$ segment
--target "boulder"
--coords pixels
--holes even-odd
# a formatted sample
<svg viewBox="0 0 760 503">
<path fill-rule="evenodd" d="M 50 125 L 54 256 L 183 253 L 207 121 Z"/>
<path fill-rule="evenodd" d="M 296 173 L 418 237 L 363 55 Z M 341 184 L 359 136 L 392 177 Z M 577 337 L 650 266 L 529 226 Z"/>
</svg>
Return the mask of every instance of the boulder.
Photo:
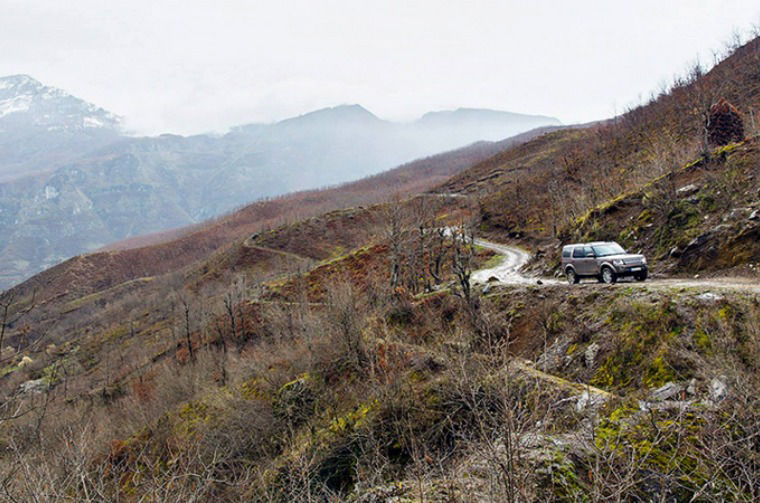
<svg viewBox="0 0 760 503">
<path fill-rule="evenodd" d="M 709 304 L 715 303 L 720 301 L 724 298 L 720 295 L 716 294 L 712 292 L 706 292 L 701 294 L 696 297 L 701 302 Z"/>
<path fill-rule="evenodd" d="M 22 393 L 41 393 L 47 391 L 50 385 L 43 379 L 37 379 L 35 380 L 30 380 L 23 383 L 18 387 Z"/>
<path fill-rule="evenodd" d="M 681 393 L 685 389 L 684 385 L 671 382 L 669 382 L 661 387 L 651 392 L 650 396 L 652 400 L 657 401 L 662 401 L 670 399 L 676 396 Z"/>
<path fill-rule="evenodd" d="M 680 188 L 676 190 L 676 195 L 680 197 L 684 197 L 689 196 L 699 191 L 700 187 L 694 184 L 690 184 Z"/>
<path fill-rule="evenodd" d="M 599 394 L 595 393 L 590 393 L 587 391 L 583 391 L 578 397 L 576 403 L 576 412 L 582 412 L 588 408 L 594 408 L 602 404 L 606 401 L 605 397 Z"/>
<path fill-rule="evenodd" d="M 600 347 L 598 343 L 591 343 L 586 349 L 584 355 L 585 363 L 587 368 L 593 368 L 595 361 L 595 359 L 599 351 Z"/>
<path fill-rule="evenodd" d="M 728 385 L 726 382 L 726 376 L 719 376 L 714 378 L 710 382 L 709 386 L 709 390 L 710 398 L 715 402 L 723 400 L 727 396 L 728 392 Z"/>
<path fill-rule="evenodd" d="M 686 392 L 690 395 L 696 395 L 697 391 L 697 382 L 695 378 L 692 378 L 689 382 L 688 387 L 687 385 Z"/>
</svg>

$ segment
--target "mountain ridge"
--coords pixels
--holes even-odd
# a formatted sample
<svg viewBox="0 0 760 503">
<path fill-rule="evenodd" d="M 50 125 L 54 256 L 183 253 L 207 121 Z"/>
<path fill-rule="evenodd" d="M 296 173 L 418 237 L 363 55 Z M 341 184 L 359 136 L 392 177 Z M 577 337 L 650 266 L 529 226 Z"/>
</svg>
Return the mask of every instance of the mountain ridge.
<svg viewBox="0 0 760 503">
<path fill-rule="evenodd" d="M 389 122 L 379 118 L 360 105 L 343 105 L 321 109 L 271 124 L 250 124 L 237 127 L 223 135 L 193 135 L 127 136 L 119 129 L 119 119 L 106 111 L 24 75 L 1 78 L 0 104 L 5 103 L 8 113 L 0 118 L 0 149 L 0 230 L 7 238 L 0 246 L 0 289 L 71 256 L 96 249 L 122 239 L 198 223 L 223 214 L 252 201 L 293 192 L 331 186 L 372 175 L 413 160 L 486 139 L 502 139 L 533 127 L 511 116 L 502 116 L 502 121 L 484 128 L 453 122 L 443 128 Z M 61 113 L 51 113 L 58 106 Z"/>
</svg>

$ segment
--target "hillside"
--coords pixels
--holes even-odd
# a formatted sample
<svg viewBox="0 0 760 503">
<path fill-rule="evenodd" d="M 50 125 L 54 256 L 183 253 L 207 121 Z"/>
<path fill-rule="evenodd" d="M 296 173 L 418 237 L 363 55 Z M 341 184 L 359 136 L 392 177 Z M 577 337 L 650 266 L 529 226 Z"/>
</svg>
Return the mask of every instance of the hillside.
<svg viewBox="0 0 760 503">
<path fill-rule="evenodd" d="M 258 203 L 205 226 L 148 238 L 151 246 L 83 255 L 25 281 L 2 299 L 9 307 L 2 344 L 0 478 L 9 497 L 24 501 L 43 493 L 50 499 L 246 501 L 347 501 L 357 503 L 412 501 L 753 501 L 760 497 L 760 401 L 760 293 L 758 275 L 759 138 L 751 120 L 760 103 L 760 37 L 736 49 L 707 73 L 695 72 L 649 102 L 611 121 L 551 131 L 493 151 L 487 143 L 402 167 L 386 175 L 327 190 Z M 472 272 L 489 270 L 501 259 L 474 236 L 529 249 L 534 258 L 528 272 L 555 273 L 558 244 L 571 240 L 613 238 L 651 257 L 655 282 L 569 285 L 543 276 L 473 284 Z M 727 98 L 747 127 L 724 145 L 703 144 L 703 118 Z M 350 116 L 366 121 L 365 113 L 351 109 Z M 698 275 L 699 282 L 673 279 Z"/>
<path fill-rule="evenodd" d="M 394 195 L 407 196 L 423 192 L 436 186 L 441 181 L 479 161 L 511 146 L 545 133 L 546 129 L 537 129 L 500 142 L 483 142 L 467 147 L 416 161 L 377 175 L 328 189 L 302 192 L 251 204 L 237 211 L 205 224 L 164 233 L 149 235 L 114 244 L 102 251 L 73 258 L 38 275 L 11 290 L 21 296 L 30 295 L 35 289 L 43 299 L 70 300 L 68 295 L 60 296 L 76 285 L 73 295 L 92 294 L 140 278 L 176 272 L 251 234 L 295 222 L 343 208 L 359 207 L 380 203 Z"/>
<path fill-rule="evenodd" d="M 415 159 L 486 140 L 494 141 L 559 121 L 552 118 L 483 110 L 455 112 L 446 121 L 398 123 L 382 120 L 357 104 L 324 109 L 271 124 L 250 124 L 237 127 L 222 135 L 134 137 L 122 133 L 119 119 L 103 109 L 26 76 L 0 77 L 0 216 L 0 232 L 6 237 L 0 245 L 0 288 L 5 288 L 77 254 L 93 251 L 116 241 L 200 223 L 254 201 L 299 191 L 328 187 L 373 175 Z M 489 117 L 478 126 L 478 116 Z"/>
<path fill-rule="evenodd" d="M 440 187 L 439 191 L 448 193 L 475 194 L 482 200 L 483 229 L 496 235 L 526 235 L 539 239 L 556 237 L 562 229 L 584 215 L 588 210 L 629 192 L 640 189 L 654 179 L 693 162 L 711 151 L 703 142 L 702 124 L 710 106 L 720 98 L 726 98 L 741 110 L 750 136 L 757 135 L 756 116 L 760 95 L 757 70 L 760 59 L 760 41 L 755 39 L 737 49 L 707 73 L 696 67 L 687 76 L 676 79 L 669 91 L 652 98 L 650 102 L 610 121 L 582 129 L 563 129 L 499 154 L 456 176 Z"/>
</svg>

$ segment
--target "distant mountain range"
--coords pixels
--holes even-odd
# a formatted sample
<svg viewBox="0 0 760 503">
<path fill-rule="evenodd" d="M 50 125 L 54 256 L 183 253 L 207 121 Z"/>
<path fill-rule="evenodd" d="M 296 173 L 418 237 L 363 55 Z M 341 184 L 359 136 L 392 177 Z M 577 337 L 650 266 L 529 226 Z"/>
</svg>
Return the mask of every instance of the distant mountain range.
<svg viewBox="0 0 760 503">
<path fill-rule="evenodd" d="M 0 78 L 0 236 L 0 288 L 4 288 L 73 255 L 96 249 L 116 240 L 185 225 L 217 216 L 251 201 L 294 191 L 337 184 L 375 174 L 411 160 L 480 141 L 500 140 L 537 127 L 560 124 L 555 118 L 486 110 L 468 109 L 429 113 L 409 124 L 384 121 L 357 104 L 320 110 L 272 124 L 251 124 L 240 126 L 223 135 L 133 137 L 123 134 L 119 118 L 103 109 L 23 75 Z"/>
</svg>

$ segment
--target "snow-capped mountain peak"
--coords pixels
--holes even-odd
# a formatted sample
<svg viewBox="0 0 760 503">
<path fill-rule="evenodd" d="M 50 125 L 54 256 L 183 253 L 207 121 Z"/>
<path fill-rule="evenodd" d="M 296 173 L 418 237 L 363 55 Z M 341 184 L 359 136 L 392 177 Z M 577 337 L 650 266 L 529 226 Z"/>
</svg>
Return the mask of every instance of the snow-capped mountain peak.
<svg viewBox="0 0 760 503">
<path fill-rule="evenodd" d="M 47 86 L 27 75 L 13 75 L 0 78 L 0 122 L 12 122 L 16 127 L 25 126 L 45 129 L 49 131 L 66 131 L 70 132 L 95 129 L 119 130 L 120 118 L 101 108 L 71 95 L 60 89 Z"/>
</svg>

